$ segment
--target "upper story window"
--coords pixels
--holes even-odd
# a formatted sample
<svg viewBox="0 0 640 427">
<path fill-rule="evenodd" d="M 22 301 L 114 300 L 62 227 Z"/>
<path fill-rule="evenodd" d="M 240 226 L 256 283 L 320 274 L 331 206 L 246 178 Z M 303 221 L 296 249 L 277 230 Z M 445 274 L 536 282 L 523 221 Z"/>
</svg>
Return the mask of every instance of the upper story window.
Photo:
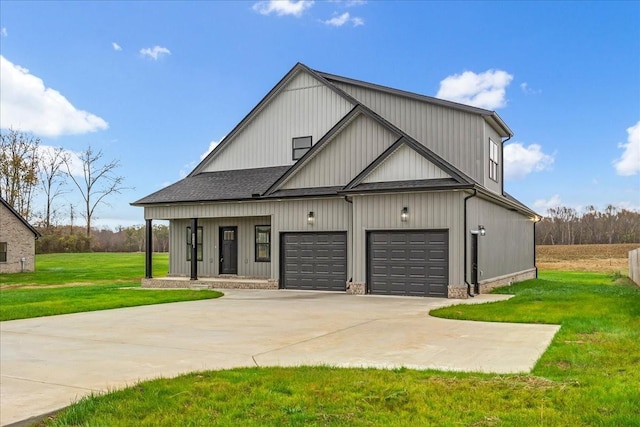
<svg viewBox="0 0 640 427">
<path fill-rule="evenodd" d="M 491 138 L 489 141 L 489 151 L 490 149 L 489 158 L 489 178 L 497 182 L 498 180 L 499 151 L 498 144 L 494 142 Z"/>
<path fill-rule="evenodd" d="M 296 137 L 292 139 L 292 156 L 293 160 L 297 160 L 304 156 L 309 150 L 312 146 L 312 136 L 307 136 L 305 137 Z"/>
</svg>

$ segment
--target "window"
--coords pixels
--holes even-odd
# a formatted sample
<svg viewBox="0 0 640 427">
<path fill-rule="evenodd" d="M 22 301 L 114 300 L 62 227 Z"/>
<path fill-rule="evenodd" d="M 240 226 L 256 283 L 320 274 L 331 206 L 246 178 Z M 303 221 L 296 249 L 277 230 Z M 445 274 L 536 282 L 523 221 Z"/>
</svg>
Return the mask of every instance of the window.
<svg viewBox="0 0 640 427">
<path fill-rule="evenodd" d="M 297 137 L 292 139 L 292 144 L 293 160 L 297 160 L 304 156 L 308 152 L 312 145 L 312 136 L 307 136 L 305 137 Z"/>
<path fill-rule="evenodd" d="M 197 229 L 197 234 L 196 238 L 197 242 L 197 261 L 203 261 L 203 227 L 198 226 Z M 191 261 L 192 247 L 193 243 L 192 240 L 192 236 L 191 227 L 187 227 L 187 261 Z"/>
<path fill-rule="evenodd" d="M 270 262 L 271 257 L 270 244 L 270 236 L 271 226 L 255 226 L 255 262 Z"/>
<path fill-rule="evenodd" d="M 489 178 L 497 182 L 498 180 L 498 173 L 499 155 L 498 144 L 490 139 L 489 142 L 490 149 L 489 158 Z"/>
<path fill-rule="evenodd" d="M 7 262 L 7 243 L 5 242 L 0 242 L 0 262 Z"/>
</svg>

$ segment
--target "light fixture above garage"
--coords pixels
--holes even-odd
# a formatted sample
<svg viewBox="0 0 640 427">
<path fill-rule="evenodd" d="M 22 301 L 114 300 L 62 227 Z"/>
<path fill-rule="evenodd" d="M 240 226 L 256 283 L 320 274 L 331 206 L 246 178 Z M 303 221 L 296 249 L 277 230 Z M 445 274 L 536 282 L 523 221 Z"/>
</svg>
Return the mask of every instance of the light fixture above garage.
<svg viewBox="0 0 640 427">
<path fill-rule="evenodd" d="M 479 225 L 478 228 L 478 230 L 470 230 L 470 233 L 476 235 L 485 236 L 486 234 L 486 230 L 484 226 L 483 225 Z"/>
<path fill-rule="evenodd" d="M 313 225 L 313 224 L 315 220 L 315 216 L 313 211 L 310 211 L 308 214 L 307 221 L 309 225 Z"/>
<path fill-rule="evenodd" d="M 403 208 L 401 211 L 401 216 L 400 214 L 401 220 L 402 222 L 406 222 L 408 219 L 408 207 L 403 207 Z"/>
</svg>

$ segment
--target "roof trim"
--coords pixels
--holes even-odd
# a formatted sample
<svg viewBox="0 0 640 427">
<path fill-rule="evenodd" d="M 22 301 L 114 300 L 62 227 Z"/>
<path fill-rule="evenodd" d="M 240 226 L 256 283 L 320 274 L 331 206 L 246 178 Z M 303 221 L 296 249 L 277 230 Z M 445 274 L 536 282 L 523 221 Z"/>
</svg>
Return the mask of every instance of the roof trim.
<svg viewBox="0 0 640 427">
<path fill-rule="evenodd" d="M 500 117 L 495 111 L 488 110 L 481 108 L 442 99 L 415 93 L 377 84 L 372 83 L 314 70 L 318 74 L 330 82 L 335 81 L 362 87 L 367 89 L 379 91 L 420 101 L 481 115 L 492 125 L 505 133 L 504 137 L 513 137 L 513 132 Z"/>
<path fill-rule="evenodd" d="M 17 218 L 33 233 L 36 239 L 37 239 L 42 236 L 40 232 L 39 232 L 21 215 L 7 202 L 4 198 L 0 197 L 0 202 Z"/>
</svg>

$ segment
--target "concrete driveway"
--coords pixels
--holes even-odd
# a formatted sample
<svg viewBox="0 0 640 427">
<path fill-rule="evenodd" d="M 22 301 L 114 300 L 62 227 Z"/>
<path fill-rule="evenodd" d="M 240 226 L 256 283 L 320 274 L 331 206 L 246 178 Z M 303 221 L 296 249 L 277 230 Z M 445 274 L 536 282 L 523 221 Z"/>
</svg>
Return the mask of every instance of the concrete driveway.
<svg viewBox="0 0 640 427">
<path fill-rule="evenodd" d="M 286 366 L 325 364 L 343 367 L 398 367 L 503 373 L 528 372 L 550 343 L 560 326 L 475 322 L 438 319 L 427 315 L 432 309 L 453 304 L 499 301 L 509 296 L 483 295 L 467 301 L 429 298 L 356 296 L 334 293 L 287 291 L 225 290 L 226 296 L 219 299 L 138 307 L 4 322 L 0 322 L 0 425 L 6 425 L 61 408 L 92 392 L 101 392 L 130 385 L 140 380 L 178 375 L 189 371 L 254 366 Z"/>
</svg>

